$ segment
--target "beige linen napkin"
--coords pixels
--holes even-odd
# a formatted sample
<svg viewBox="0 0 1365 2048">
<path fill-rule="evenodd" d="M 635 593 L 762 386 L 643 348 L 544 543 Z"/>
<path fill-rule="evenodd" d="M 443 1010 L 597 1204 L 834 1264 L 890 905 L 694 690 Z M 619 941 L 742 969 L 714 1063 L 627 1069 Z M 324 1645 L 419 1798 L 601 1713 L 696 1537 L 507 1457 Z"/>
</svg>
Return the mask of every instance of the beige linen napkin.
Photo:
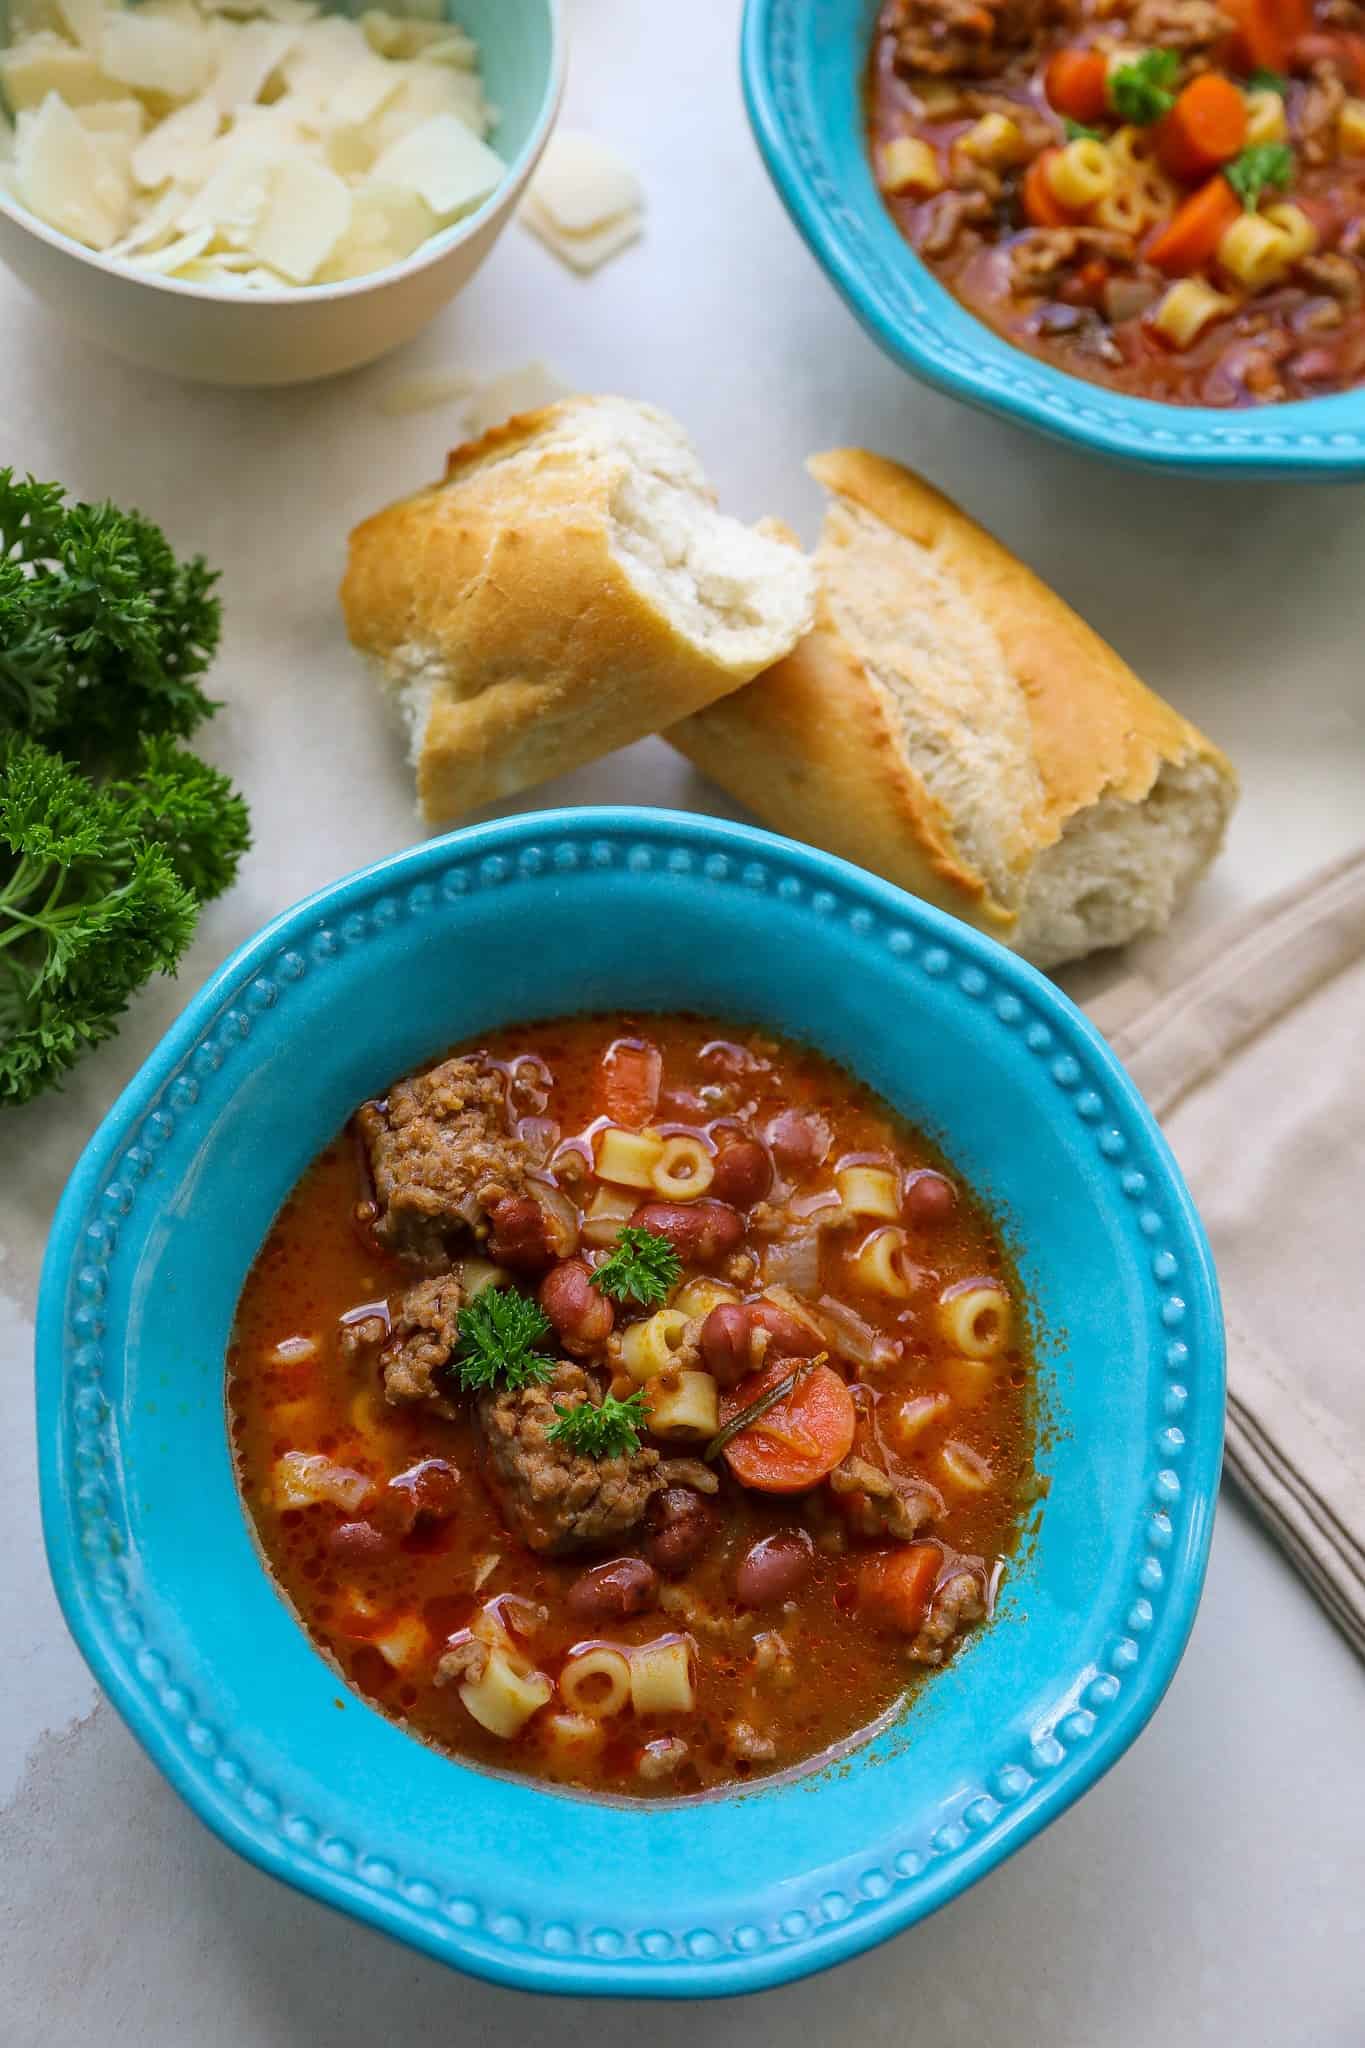
<svg viewBox="0 0 1365 2048">
<path fill-rule="evenodd" d="M 1362 850 L 1197 941 L 1156 941 L 1136 951 L 1130 976 L 1086 1006 L 1162 1122 L 1204 1218 L 1219 1271 L 1228 1335 L 1228 1468 L 1360 1655 L 1365 1656 L 1365 854 Z"/>
</svg>

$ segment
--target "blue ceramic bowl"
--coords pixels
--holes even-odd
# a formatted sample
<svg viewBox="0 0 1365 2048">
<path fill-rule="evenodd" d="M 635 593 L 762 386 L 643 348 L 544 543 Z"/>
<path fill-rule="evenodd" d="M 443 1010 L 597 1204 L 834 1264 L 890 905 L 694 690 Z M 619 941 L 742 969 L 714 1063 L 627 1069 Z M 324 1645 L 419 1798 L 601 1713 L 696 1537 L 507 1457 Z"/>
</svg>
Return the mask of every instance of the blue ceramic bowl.
<svg viewBox="0 0 1365 2048">
<path fill-rule="evenodd" d="M 1323 481 L 1365 474 L 1365 388 L 1338 396 L 1244 410 L 1178 406 L 1138 399 L 1066 375 L 1016 349 L 964 309 L 909 249 L 883 206 L 870 169 L 864 138 L 862 83 L 879 0 L 747 0 L 742 39 L 742 76 L 750 118 L 770 174 L 804 239 L 867 331 L 896 361 L 939 390 L 1088 450 L 1154 469 Z"/>
<path fill-rule="evenodd" d="M 240 950 L 196 997 L 113 1109 L 76 1168 L 56 1216 L 43 1279 L 37 1340 L 42 1493 L 50 1564 L 69 1624 L 97 1676 L 151 1756 L 211 1828 L 264 1869 L 458 1966 L 519 1987 L 693 1997 L 767 1987 L 847 1957 L 920 1918 L 983 1875 L 1064 1809 L 1118 1758 L 1158 1704 L 1188 1637 L 1204 1571 L 1220 1458 L 1223 1392 L 1220 1318 L 1208 1246 L 1153 1119 L 1100 1039 L 1049 982 L 986 939 L 844 863 L 762 833 L 686 815 L 625 809 L 541 814 L 461 831 L 343 880 L 290 911 Z M 1046 1507 L 1010 1574 L 1002 1610 L 890 1729 L 834 1766 L 728 1797 L 662 1807 L 591 1800 L 466 1767 L 420 1745 L 350 1692 L 293 1621 L 262 1567 L 237 1498 L 224 1419 L 224 1350 L 243 1276 L 283 1197 L 358 1100 L 455 1040 L 511 1020 L 613 1005 L 692 1008 L 756 1021 L 819 1044 L 932 1131 L 1005 1219 L 1043 1332 Z"/>
</svg>

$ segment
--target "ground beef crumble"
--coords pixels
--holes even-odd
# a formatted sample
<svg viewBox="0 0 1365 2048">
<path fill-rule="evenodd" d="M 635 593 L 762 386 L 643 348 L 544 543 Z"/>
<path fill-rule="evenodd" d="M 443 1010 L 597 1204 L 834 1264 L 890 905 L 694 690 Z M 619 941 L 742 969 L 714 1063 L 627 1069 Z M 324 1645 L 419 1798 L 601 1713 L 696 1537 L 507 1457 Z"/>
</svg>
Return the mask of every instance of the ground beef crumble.
<svg viewBox="0 0 1365 2048">
<path fill-rule="evenodd" d="M 587 1458 L 548 1437 L 559 1407 L 571 1408 L 600 1397 L 599 1382 L 582 1368 L 566 1361 L 557 1365 L 552 1379 L 545 1385 L 480 1394 L 476 1410 L 487 1453 L 486 1474 L 508 1527 L 533 1550 L 551 1555 L 606 1547 L 637 1527 L 651 1498 L 661 1485 L 659 1451 L 645 1446 L 628 1455 L 597 1459 Z"/>
<path fill-rule="evenodd" d="M 425 1073 L 395 1085 L 384 1103 L 367 1103 L 357 1114 L 357 1124 L 367 1153 L 378 1213 L 373 1229 L 381 1245 L 418 1264 L 433 1268 L 446 1263 L 461 1241 L 486 1234 L 486 1215 L 500 1203 L 524 1192 L 529 1161 L 525 1145 L 508 1130 L 502 1076 L 476 1054 L 447 1060 Z"/>
</svg>

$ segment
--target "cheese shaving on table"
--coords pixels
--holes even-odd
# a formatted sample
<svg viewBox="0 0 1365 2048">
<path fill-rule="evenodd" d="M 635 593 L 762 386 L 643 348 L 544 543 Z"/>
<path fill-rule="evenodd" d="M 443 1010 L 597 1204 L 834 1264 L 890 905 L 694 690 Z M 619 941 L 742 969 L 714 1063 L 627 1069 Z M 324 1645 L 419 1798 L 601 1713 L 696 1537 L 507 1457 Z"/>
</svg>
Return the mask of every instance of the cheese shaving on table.
<svg viewBox="0 0 1365 2048">
<path fill-rule="evenodd" d="M 460 407 L 460 431 L 463 438 L 473 438 L 513 415 L 539 409 L 567 395 L 571 388 L 541 361 L 533 361 L 482 381 L 470 372 L 455 370 L 433 370 L 414 372 L 385 386 L 377 398 L 378 411 L 392 417 L 450 406 Z"/>
<path fill-rule="evenodd" d="M 476 43 L 427 0 L 403 18 L 376 7 L 355 18 L 323 14 L 315 0 L 146 0 L 132 8 L 111 0 L 16 0 L 12 13 L 16 40 L 0 54 L 0 84 L 14 127 L 0 115 L 0 154 L 6 191 L 39 219 L 134 270 L 249 291 L 355 279 L 405 259 L 431 237 L 483 204 L 500 184 L 506 168 L 485 139 L 496 117 L 484 98 Z"/>
<path fill-rule="evenodd" d="M 644 199 L 639 180 L 619 152 L 599 138 L 579 130 L 560 130 L 551 138 L 519 212 L 523 222 L 559 258 L 579 273 L 590 273 L 642 234 Z"/>
</svg>

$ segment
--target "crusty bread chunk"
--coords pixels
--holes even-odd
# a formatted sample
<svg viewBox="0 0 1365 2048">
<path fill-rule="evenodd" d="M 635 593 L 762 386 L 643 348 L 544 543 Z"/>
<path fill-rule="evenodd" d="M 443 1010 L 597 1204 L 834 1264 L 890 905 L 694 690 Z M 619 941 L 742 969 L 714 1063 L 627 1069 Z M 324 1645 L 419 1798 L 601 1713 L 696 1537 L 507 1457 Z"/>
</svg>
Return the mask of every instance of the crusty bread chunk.
<svg viewBox="0 0 1365 2048">
<path fill-rule="evenodd" d="M 1052 966 L 1159 929 L 1217 852 L 1236 796 L 1236 779 L 1224 755 L 1140 680 L 1053 592 L 954 505 L 901 466 L 857 449 L 817 456 L 809 467 L 832 495 L 815 559 L 820 581 L 814 628 L 797 649 L 752 684 L 677 725 L 666 735 L 696 765 L 775 828 L 851 859 L 990 932 L 1041 966 Z"/>
<path fill-rule="evenodd" d="M 660 410 L 617 397 L 575 397 L 510 420 L 450 456 L 444 481 L 381 511 L 353 532 L 341 599 L 352 642 L 374 659 L 408 729 L 422 811 L 430 823 L 443 823 L 666 727 L 747 681 L 792 649 L 813 618 L 814 573 L 799 550 L 719 512 L 694 450 L 679 426 Z"/>
</svg>

